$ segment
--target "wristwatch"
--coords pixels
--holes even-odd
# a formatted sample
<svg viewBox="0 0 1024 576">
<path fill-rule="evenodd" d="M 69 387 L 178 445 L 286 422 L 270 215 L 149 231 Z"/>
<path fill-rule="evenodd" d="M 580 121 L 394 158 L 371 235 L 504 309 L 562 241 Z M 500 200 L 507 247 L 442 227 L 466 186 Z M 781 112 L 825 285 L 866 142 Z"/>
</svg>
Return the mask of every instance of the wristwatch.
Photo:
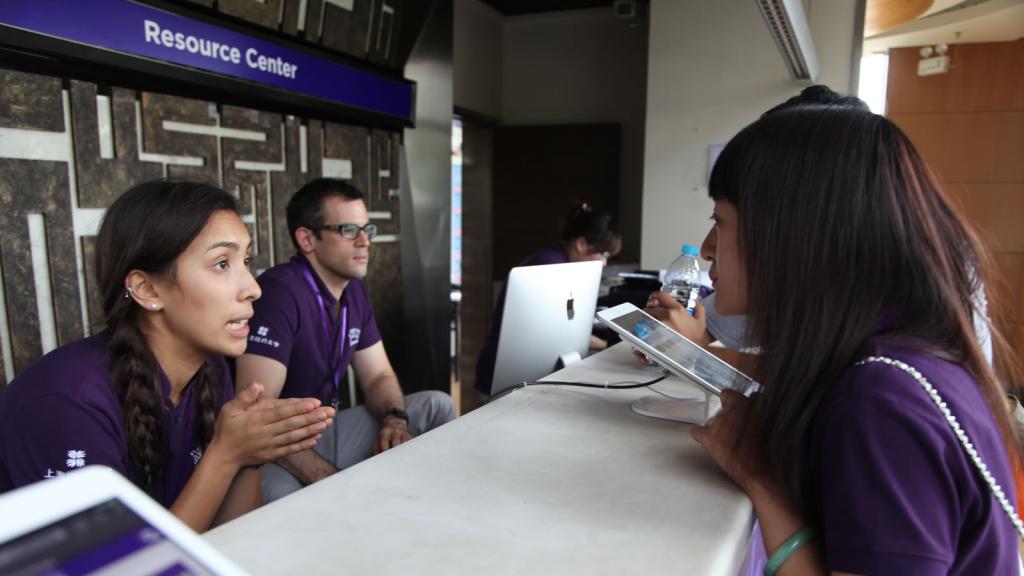
<svg viewBox="0 0 1024 576">
<path fill-rule="evenodd" d="M 385 413 L 385 417 L 389 416 L 393 416 L 400 419 L 404 420 L 409 425 L 409 417 L 406 411 L 397 407 L 393 407 Z"/>
</svg>

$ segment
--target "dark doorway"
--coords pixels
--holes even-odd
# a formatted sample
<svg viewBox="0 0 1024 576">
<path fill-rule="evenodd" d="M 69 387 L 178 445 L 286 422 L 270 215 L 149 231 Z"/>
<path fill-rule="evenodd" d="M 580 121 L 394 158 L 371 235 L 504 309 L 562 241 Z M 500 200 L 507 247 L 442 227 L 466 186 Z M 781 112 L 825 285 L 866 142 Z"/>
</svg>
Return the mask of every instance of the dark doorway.
<svg viewBox="0 0 1024 576">
<path fill-rule="evenodd" d="M 590 203 L 595 209 L 617 214 L 620 177 L 620 126 L 616 124 L 582 124 L 575 125 L 518 126 L 496 128 L 494 142 L 493 273 L 494 280 L 503 280 L 511 269 L 532 252 L 558 241 L 564 218 L 575 205 L 582 201 Z"/>
</svg>

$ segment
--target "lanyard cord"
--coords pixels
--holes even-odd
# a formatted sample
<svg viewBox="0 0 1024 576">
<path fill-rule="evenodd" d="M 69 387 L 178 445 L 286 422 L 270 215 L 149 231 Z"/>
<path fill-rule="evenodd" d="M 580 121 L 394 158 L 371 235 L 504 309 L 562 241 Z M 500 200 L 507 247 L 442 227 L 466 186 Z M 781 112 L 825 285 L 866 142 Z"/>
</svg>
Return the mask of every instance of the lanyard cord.
<svg viewBox="0 0 1024 576">
<path fill-rule="evenodd" d="M 341 329 L 336 338 L 337 344 L 337 355 L 331 354 L 335 349 L 334 340 L 330 336 L 329 322 L 330 312 L 324 299 L 313 277 L 313 273 L 309 264 L 304 262 L 302 267 L 304 276 L 309 286 L 319 303 L 322 327 L 324 335 L 326 363 L 332 375 L 331 379 L 333 386 L 334 397 L 331 403 L 336 409 L 340 402 L 340 363 L 344 353 L 345 341 L 347 337 L 347 306 L 342 307 L 341 314 L 342 318 Z"/>
</svg>

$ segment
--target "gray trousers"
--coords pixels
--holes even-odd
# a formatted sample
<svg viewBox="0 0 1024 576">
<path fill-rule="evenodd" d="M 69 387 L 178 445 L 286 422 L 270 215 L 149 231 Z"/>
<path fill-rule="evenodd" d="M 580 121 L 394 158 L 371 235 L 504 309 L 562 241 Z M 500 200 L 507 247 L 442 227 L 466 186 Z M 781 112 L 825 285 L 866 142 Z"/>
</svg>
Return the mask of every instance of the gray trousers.
<svg viewBox="0 0 1024 576">
<path fill-rule="evenodd" d="M 378 436 L 381 425 L 364 405 L 338 411 L 331 426 L 324 430 L 313 451 L 342 470 L 373 456 L 373 446 Z M 455 415 L 454 403 L 449 395 L 438 391 L 424 391 L 405 396 L 406 410 L 410 418 L 409 429 L 412 436 L 418 436 L 454 419 Z M 302 488 L 302 483 L 278 464 L 269 463 L 262 467 L 262 489 L 264 503 L 272 502 Z"/>
</svg>

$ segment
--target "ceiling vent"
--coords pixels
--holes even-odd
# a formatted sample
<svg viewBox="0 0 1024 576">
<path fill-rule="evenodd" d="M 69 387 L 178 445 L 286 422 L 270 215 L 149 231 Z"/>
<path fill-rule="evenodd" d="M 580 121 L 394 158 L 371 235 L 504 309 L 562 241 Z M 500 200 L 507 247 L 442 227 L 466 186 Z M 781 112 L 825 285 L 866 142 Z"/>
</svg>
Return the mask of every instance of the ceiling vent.
<svg viewBox="0 0 1024 576">
<path fill-rule="evenodd" d="M 756 0 L 774 40 L 778 46 L 792 77 L 800 83 L 813 83 L 817 79 L 819 71 L 817 58 L 809 27 L 801 0 Z"/>
</svg>

